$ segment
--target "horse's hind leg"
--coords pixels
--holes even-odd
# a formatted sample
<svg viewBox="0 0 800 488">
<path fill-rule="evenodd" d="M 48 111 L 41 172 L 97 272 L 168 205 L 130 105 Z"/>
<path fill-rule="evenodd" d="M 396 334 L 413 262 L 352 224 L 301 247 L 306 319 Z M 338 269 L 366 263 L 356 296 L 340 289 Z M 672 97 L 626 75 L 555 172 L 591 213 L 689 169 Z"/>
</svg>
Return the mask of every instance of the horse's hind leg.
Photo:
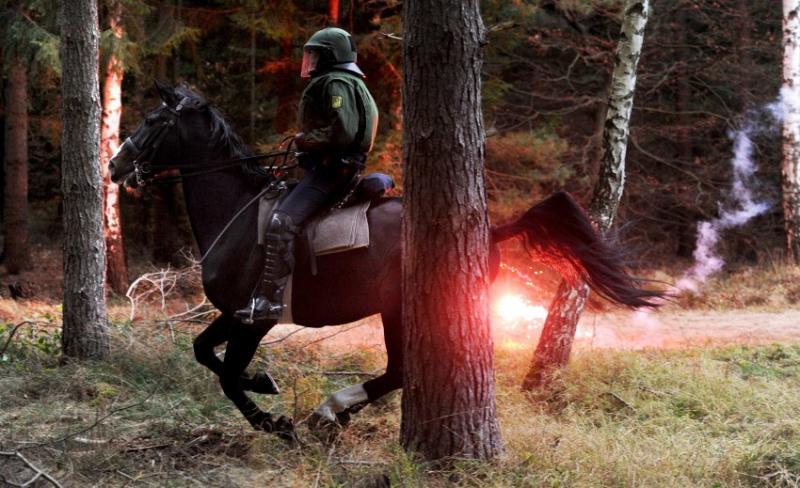
<svg viewBox="0 0 800 488">
<path fill-rule="evenodd" d="M 388 359 L 387 370 L 381 375 L 368 381 L 339 390 L 329 397 L 315 412 L 317 416 L 326 418 L 327 420 L 342 423 L 349 421 L 350 414 L 357 412 L 365 406 L 373 402 L 394 390 L 402 387 L 402 322 L 401 313 L 398 306 L 396 311 L 382 314 L 385 341 Z"/>
<path fill-rule="evenodd" d="M 230 331 L 236 327 L 241 327 L 240 323 L 235 319 L 229 316 L 221 315 L 210 324 L 202 333 L 198 335 L 193 344 L 195 356 L 197 361 L 208 368 L 218 376 L 223 375 L 223 363 L 214 352 L 214 348 L 229 340 Z M 278 394 L 279 390 L 275 382 L 267 372 L 260 371 L 251 376 L 243 372 L 240 381 L 243 390 L 267 394 Z"/>
<path fill-rule="evenodd" d="M 293 430 L 292 421 L 282 416 L 274 421 L 270 413 L 262 411 L 245 393 L 242 387 L 240 378 L 253 357 L 260 342 L 272 326 L 246 325 L 236 323 L 236 327 L 231 329 L 226 349 L 225 358 L 223 362 L 222 373 L 219 378 L 220 384 L 225 394 L 236 406 L 252 426 L 257 430 L 287 434 L 288 439 L 292 437 L 289 433 Z"/>
</svg>

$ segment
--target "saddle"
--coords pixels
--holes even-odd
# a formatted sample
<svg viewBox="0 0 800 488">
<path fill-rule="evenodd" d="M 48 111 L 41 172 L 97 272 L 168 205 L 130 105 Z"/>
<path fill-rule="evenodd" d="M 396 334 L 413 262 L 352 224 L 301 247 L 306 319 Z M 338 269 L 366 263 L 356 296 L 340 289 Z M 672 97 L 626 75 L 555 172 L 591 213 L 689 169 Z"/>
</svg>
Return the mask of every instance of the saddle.
<svg viewBox="0 0 800 488">
<path fill-rule="evenodd" d="M 392 178 L 382 173 L 372 173 L 353 182 L 343 197 L 330 209 L 322 212 L 308 221 L 303 227 L 298 237 L 304 234 L 308 242 L 312 275 L 316 275 L 316 256 L 348 251 L 369 246 L 369 228 L 366 214 L 372 202 L 382 196 L 395 185 Z M 258 219 L 258 243 L 263 244 L 267 226 L 274 209 L 278 203 L 289 191 L 285 191 L 280 197 L 262 197 L 259 202 Z M 292 294 L 293 276 L 290 276 L 284 294 L 284 312 L 278 323 L 293 323 L 292 314 Z"/>
<path fill-rule="evenodd" d="M 371 173 L 365 177 L 355 180 L 347 190 L 344 196 L 332 208 L 317 215 L 304 224 L 302 232 L 306 236 L 312 257 L 352 250 L 369 246 L 369 228 L 366 214 L 371 202 L 381 197 L 394 186 L 393 178 L 381 173 Z M 259 201 L 258 224 L 258 242 L 262 245 L 268 223 L 274 209 L 284 194 L 277 198 L 264 197 Z"/>
</svg>

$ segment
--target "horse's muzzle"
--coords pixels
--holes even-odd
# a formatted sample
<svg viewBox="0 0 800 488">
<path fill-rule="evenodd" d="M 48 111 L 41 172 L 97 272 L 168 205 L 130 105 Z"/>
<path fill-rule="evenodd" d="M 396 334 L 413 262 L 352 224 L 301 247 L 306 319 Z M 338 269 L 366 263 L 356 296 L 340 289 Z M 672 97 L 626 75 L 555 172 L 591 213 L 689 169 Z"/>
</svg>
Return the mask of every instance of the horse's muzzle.
<svg viewBox="0 0 800 488">
<path fill-rule="evenodd" d="M 123 181 L 134 172 L 133 162 L 139 151 L 136 148 L 136 147 L 128 137 L 109 161 L 108 165 L 109 173 L 111 180 L 115 183 L 119 183 Z"/>
</svg>

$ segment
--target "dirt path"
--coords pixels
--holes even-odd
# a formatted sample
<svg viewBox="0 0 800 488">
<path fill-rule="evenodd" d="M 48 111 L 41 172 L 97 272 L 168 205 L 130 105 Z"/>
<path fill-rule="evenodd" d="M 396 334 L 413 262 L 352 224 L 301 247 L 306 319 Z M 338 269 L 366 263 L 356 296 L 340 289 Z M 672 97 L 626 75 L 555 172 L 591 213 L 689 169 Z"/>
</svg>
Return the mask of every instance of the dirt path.
<svg viewBox="0 0 800 488">
<path fill-rule="evenodd" d="M 604 348 L 621 349 L 666 348 L 736 344 L 765 344 L 777 342 L 800 342 L 800 310 L 788 310 L 777 312 L 770 312 L 739 310 L 721 312 L 700 310 L 688 311 L 666 310 L 649 314 L 637 313 L 585 314 L 578 327 L 576 346 L 580 348 Z M 291 333 L 290 341 L 303 344 L 319 343 L 342 352 L 355 347 L 367 347 L 384 348 L 381 324 L 376 317 L 345 326 L 306 330 L 294 325 L 282 324 L 275 328 L 264 341 L 274 341 Z M 513 349 L 531 350 L 537 342 L 543 320 L 506 322 L 495 316 L 493 322 L 495 341 L 502 347 Z"/>
</svg>

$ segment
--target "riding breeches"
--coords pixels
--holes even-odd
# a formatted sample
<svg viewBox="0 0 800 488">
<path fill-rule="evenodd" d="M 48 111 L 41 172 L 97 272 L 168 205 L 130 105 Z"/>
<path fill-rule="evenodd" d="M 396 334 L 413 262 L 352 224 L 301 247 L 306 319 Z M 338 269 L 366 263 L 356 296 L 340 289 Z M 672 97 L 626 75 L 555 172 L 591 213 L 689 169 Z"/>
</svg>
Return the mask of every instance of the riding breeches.
<svg viewBox="0 0 800 488">
<path fill-rule="evenodd" d="M 283 213 L 290 216 L 294 225 L 299 226 L 318 211 L 325 205 L 332 203 L 333 199 L 339 197 L 356 173 L 355 168 L 341 167 L 334 168 L 317 166 L 309 170 L 297 186 L 283 199 L 275 210 L 276 213 Z"/>
</svg>

